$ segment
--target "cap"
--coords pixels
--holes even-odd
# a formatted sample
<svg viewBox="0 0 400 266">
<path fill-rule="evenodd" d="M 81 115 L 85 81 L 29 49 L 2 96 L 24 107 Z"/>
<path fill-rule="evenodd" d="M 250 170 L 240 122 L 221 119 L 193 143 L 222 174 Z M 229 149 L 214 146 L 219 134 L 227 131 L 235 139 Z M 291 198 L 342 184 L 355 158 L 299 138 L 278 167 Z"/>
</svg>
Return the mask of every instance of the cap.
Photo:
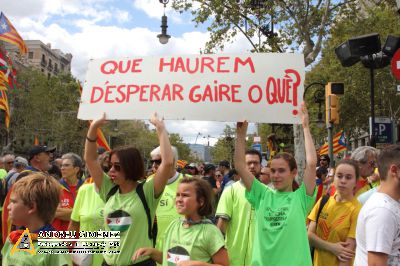
<svg viewBox="0 0 400 266">
<path fill-rule="evenodd" d="M 223 160 L 219 162 L 219 166 L 224 166 L 222 167 L 230 168 L 230 164 L 227 160 Z"/>
<path fill-rule="evenodd" d="M 100 146 L 100 147 L 97 148 L 97 154 L 99 155 L 103 154 L 106 150 L 105 148 Z"/>
<path fill-rule="evenodd" d="M 44 152 L 53 153 L 56 149 L 56 147 L 39 146 L 33 146 L 29 152 L 28 154 L 29 156 L 29 160 L 33 158 L 32 157 L 40 153 Z"/>
<path fill-rule="evenodd" d="M 324 155 L 320 155 L 320 159 L 324 159 L 328 161 L 329 164 L 330 160 L 330 157 L 326 154 L 322 154 Z"/>
<path fill-rule="evenodd" d="M 26 166 L 24 167 L 28 166 L 28 161 L 24 158 L 19 156 L 17 157 L 16 157 L 13 163 L 15 167 L 16 166 L 18 165 L 21 166 Z"/>
<path fill-rule="evenodd" d="M 204 167 L 204 172 L 206 173 L 211 170 L 215 170 L 216 169 L 215 165 L 211 164 L 206 164 Z"/>
</svg>

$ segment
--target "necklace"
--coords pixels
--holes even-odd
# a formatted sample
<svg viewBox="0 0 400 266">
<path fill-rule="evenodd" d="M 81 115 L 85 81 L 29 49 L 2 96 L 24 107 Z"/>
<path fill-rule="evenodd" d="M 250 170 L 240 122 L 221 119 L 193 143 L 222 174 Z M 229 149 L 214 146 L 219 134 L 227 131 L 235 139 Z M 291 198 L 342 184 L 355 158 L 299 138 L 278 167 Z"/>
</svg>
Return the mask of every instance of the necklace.
<svg viewBox="0 0 400 266">
<path fill-rule="evenodd" d="M 189 218 L 190 219 L 181 218 L 180 221 L 181 221 L 184 228 L 188 228 L 193 225 L 202 224 L 212 224 L 212 222 L 208 219 L 202 219 L 198 221 L 195 221 Z"/>
</svg>

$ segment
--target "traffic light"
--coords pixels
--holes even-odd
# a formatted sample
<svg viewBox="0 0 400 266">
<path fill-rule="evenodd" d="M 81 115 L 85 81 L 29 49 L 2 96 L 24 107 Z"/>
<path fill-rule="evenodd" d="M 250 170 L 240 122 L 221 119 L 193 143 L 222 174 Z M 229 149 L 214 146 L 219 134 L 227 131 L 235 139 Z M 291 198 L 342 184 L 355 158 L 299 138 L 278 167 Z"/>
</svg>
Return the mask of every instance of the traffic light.
<svg viewBox="0 0 400 266">
<path fill-rule="evenodd" d="M 338 94 L 343 94 L 344 92 L 344 83 L 330 82 L 326 85 L 325 89 L 326 111 L 326 121 L 330 123 L 339 124 L 339 99 L 337 95 Z"/>
</svg>

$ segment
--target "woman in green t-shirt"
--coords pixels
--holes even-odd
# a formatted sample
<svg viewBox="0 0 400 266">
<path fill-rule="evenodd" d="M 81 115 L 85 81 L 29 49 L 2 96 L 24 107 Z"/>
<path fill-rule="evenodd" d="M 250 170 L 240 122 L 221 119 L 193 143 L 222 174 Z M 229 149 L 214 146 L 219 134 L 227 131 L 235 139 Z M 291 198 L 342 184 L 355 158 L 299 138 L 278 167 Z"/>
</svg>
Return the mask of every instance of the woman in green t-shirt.
<svg viewBox="0 0 400 266">
<path fill-rule="evenodd" d="M 135 260 L 139 259 L 143 256 L 149 256 L 164 266 L 184 266 L 195 265 L 199 266 L 214 265 L 218 265 L 225 266 L 229 265 L 229 260 L 223 237 L 220 231 L 210 220 L 205 218 L 212 213 L 213 205 L 213 194 L 211 186 L 205 180 L 195 177 L 184 177 L 179 184 L 176 195 L 176 207 L 178 214 L 185 216 L 171 222 L 165 233 L 162 251 L 152 248 L 139 248 L 131 259 Z"/>
<path fill-rule="evenodd" d="M 311 261 L 305 221 L 308 213 L 311 209 L 315 200 L 314 192 L 315 184 L 315 173 L 317 158 L 309 126 L 308 112 L 303 102 L 299 111 L 303 128 L 306 154 L 306 167 L 304 173 L 303 182 L 297 190 L 293 191 L 292 183 L 298 172 L 296 161 L 290 153 L 280 153 L 274 156 L 270 165 L 272 183 L 275 189 L 266 186 L 256 179 L 252 173 L 248 171 L 245 162 L 245 141 L 248 122 L 237 123 L 237 137 L 234 157 L 235 167 L 241 177 L 246 189 L 245 197 L 256 211 L 256 223 L 253 246 L 252 265 L 283 265 L 288 266 L 311 265 Z"/>
<path fill-rule="evenodd" d="M 167 132 L 162 118 L 160 120 L 155 112 L 150 122 L 155 126 L 160 144 L 160 148 L 162 161 L 153 179 L 138 186 L 140 180 L 144 179 L 145 175 L 144 161 L 139 150 L 133 147 L 113 149 L 110 154 L 110 168 L 108 173 L 109 177 L 104 172 L 97 158 L 97 152 L 96 137 L 98 128 L 106 123 L 106 115 L 92 122 L 87 134 L 85 146 L 85 156 L 86 164 L 96 186 L 99 191 L 100 198 L 105 202 L 104 212 L 105 224 L 105 230 L 110 231 L 119 231 L 120 238 L 118 247 L 113 246 L 108 241 L 105 249 L 106 253 L 103 256 L 105 261 L 103 265 L 132 265 L 131 256 L 139 247 L 148 246 L 153 246 L 152 239 L 149 239 L 149 228 L 147 216 L 143 202 L 137 191 L 137 187 L 142 189 L 142 194 L 149 209 L 151 220 L 154 220 L 155 212 L 160 196 L 163 191 L 167 181 L 175 172 L 173 155 Z M 149 258 L 144 257 L 139 260 L 134 265 L 147 266 L 156 264 Z M 116 185 L 118 189 L 114 189 Z"/>
</svg>

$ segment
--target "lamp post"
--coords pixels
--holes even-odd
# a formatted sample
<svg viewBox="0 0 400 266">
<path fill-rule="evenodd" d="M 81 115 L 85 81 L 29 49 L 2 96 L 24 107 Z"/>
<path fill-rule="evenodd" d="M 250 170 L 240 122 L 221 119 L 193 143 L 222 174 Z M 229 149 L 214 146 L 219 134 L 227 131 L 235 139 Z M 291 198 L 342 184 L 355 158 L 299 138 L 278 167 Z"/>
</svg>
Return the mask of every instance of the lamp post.
<svg viewBox="0 0 400 266">
<path fill-rule="evenodd" d="M 159 0 L 162 5 L 163 3 L 164 7 L 164 14 L 161 19 L 161 34 L 158 34 L 157 37 L 159 38 L 159 42 L 162 44 L 167 44 L 171 36 L 167 34 L 167 27 L 168 29 L 167 21 L 167 17 L 165 14 L 165 10 L 167 3 L 168 5 L 169 0 Z"/>
<path fill-rule="evenodd" d="M 323 115 L 321 111 L 322 103 L 326 102 L 325 101 L 325 95 L 324 90 L 320 89 L 318 89 L 318 90 L 314 92 L 313 99 L 314 97 L 314 103 L 317 103 L 318 105 L 318 109 L 317 120 L 315 121 L 318 128 L 322 128 L 323 127 L 325 123 L 323 119 Z"/>
<path fill-rule="evenodd" d="M 380 36 L 376 33 L 354 37 L 341 44 L 335 48 L 335 52 L 343 67 L 349 67 L 361 61 L 364 66 L 370 69 L 370 111 L 371 115 L 370 134 L 370 146 L 375 147 L 376 145 L 375 118 L 374 99 L 374 69 L 383 68 L 390 64 L 390 60 L 394 53 L 400 46 L 400 38 L 390 35 L 387 38 L 383 47 L 381 47 Z"/>
<path fill-rule="evenodd" d="M 318 116 L 317 125 L 319 128 L 322 121 L 322 125 L 323 127 L 323 122 L 322 118 L 321 107 L 322 104 L 325 100 L 325 84 L 319 82 L 315 82 L 310 84 L 306 87 L 304 91 L 303 98 L 305 97 L 306 93 L 310 87 L 317 85 L 323 88 L 321 90 L 321 88 L 317 90 L 314 94 L 314 102 L 319 104 L 319 109 Z M 326 124 L 328 135 L 328 154 L 331 159 L 330 166 L 330 167 L 334 167 L 333 152 L 333 125 L 327 121 Z"/>
</svg>

